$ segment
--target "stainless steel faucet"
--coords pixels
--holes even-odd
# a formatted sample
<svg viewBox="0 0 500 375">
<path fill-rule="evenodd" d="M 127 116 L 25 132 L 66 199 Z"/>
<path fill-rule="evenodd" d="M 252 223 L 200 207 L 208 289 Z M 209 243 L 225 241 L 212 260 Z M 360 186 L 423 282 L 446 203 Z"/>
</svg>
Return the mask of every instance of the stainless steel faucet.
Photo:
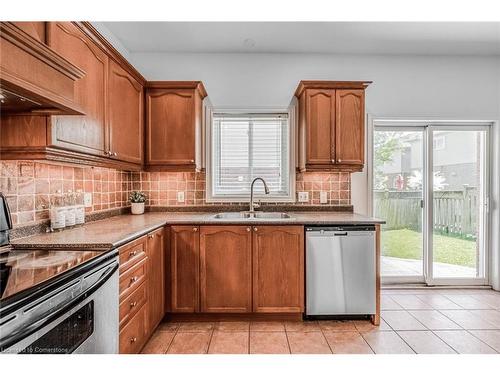
<svg viewBox="0 0 500 375">
<path fill-rule="evenodd" d="M 254 204 L 253 199 L 253 190 L 255 182 L 258 180 L 262 181 L 263 185 L 264 185 L 265 193 L 266 195 L 270 193 L 269 189 L 264 179 L 260 177 L 257 177 L 253 179 L 250 189 L 251 189 L 250 200 L 250 204 L 249 213 L 252 214 L 256 211 L 254 210 L 255 206 L 259 207 L 259 205 Z"/>
</svg>

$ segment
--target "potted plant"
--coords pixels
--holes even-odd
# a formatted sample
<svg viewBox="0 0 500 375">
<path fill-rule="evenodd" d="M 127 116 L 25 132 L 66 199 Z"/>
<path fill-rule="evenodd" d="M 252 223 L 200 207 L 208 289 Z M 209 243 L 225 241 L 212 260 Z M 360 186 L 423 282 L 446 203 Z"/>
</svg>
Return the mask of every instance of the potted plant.
<svg viewBox="0 0 500 375">
<path fill-rule="evenodd" d="M 131 209 L 131 213 L 134 214 L 143 214 L 145 206 L 146 196 L 143 192 L 139 191 L 133 191 L 130 195 Z"/>
</svg>

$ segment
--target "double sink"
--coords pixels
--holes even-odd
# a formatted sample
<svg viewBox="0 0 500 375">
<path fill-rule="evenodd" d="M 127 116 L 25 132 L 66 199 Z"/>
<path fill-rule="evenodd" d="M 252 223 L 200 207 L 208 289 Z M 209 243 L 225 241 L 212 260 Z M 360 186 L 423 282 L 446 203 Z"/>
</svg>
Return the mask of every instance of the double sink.
<svg viewBox="0 0 500 375">
<path fill-rule="evenodd" d="M 213 219 L 221 220 L 236 221 L 244 221 L 258 220 L 273 221 L 294 220 L 295 218 L 286 213 L 282 212 L 256 212 L 244 211 L 242 212 L 228 212 L 218 213 L 212 216 Z"/>
</svg>

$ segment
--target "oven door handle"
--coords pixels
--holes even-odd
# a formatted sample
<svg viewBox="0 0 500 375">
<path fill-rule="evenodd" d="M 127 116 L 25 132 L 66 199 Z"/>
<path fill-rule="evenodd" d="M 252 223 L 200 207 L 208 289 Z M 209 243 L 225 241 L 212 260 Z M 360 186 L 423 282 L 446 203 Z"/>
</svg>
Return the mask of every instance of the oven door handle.
<svg viewBox="0 0 500 375">
<path fill-rule="evenodd" d="M 109 280 L 112 275 L 118 270 L 119 266 L 116 261 L 113 266 L 109 267 L 93 285 L 87 289 L 68 304 L 62 306 L 45 317 L 31 324 L 19 331 L 13 332 L 9 336 L 5 337 L 0 340 L 0 352 L 4 351 L 7 348 L 29 336 L 38 330 L 39 330 L 56 320 L 60 317 L 65 314 L 94 293 Z"/>
</svg>

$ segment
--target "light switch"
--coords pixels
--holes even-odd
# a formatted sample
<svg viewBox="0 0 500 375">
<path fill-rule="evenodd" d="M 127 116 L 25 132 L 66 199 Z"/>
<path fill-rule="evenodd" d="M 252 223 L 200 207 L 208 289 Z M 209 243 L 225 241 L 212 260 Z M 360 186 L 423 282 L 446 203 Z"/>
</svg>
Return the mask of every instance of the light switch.
<svg viewBox="0 0 500 375">
<path fill-rule="evenodd" d="M 87 192 L 85 193 L 84 194 L 84 206 L 87 207 L 92 207 L 92 193 L 88 192 Z"/>
<path fill-rule="evenodd" d="M 309 200 L 309 193 L 307 192 L 298 192 L 298 202 L 308 202 Z"/>
<path fill-rule="evenodd" d="M 326 191 L 321 191 L 320 194 L 320 203 L 323 204 L 327 203 L 328 202 L 327 193 Z"/>
<path fill-rule="evenodd" d="M 181 191 L 177 192 L 177 202 L 180 202 L 181 203 L 185 201 L 185 196 L 184 191 Z"/>
</svg>

